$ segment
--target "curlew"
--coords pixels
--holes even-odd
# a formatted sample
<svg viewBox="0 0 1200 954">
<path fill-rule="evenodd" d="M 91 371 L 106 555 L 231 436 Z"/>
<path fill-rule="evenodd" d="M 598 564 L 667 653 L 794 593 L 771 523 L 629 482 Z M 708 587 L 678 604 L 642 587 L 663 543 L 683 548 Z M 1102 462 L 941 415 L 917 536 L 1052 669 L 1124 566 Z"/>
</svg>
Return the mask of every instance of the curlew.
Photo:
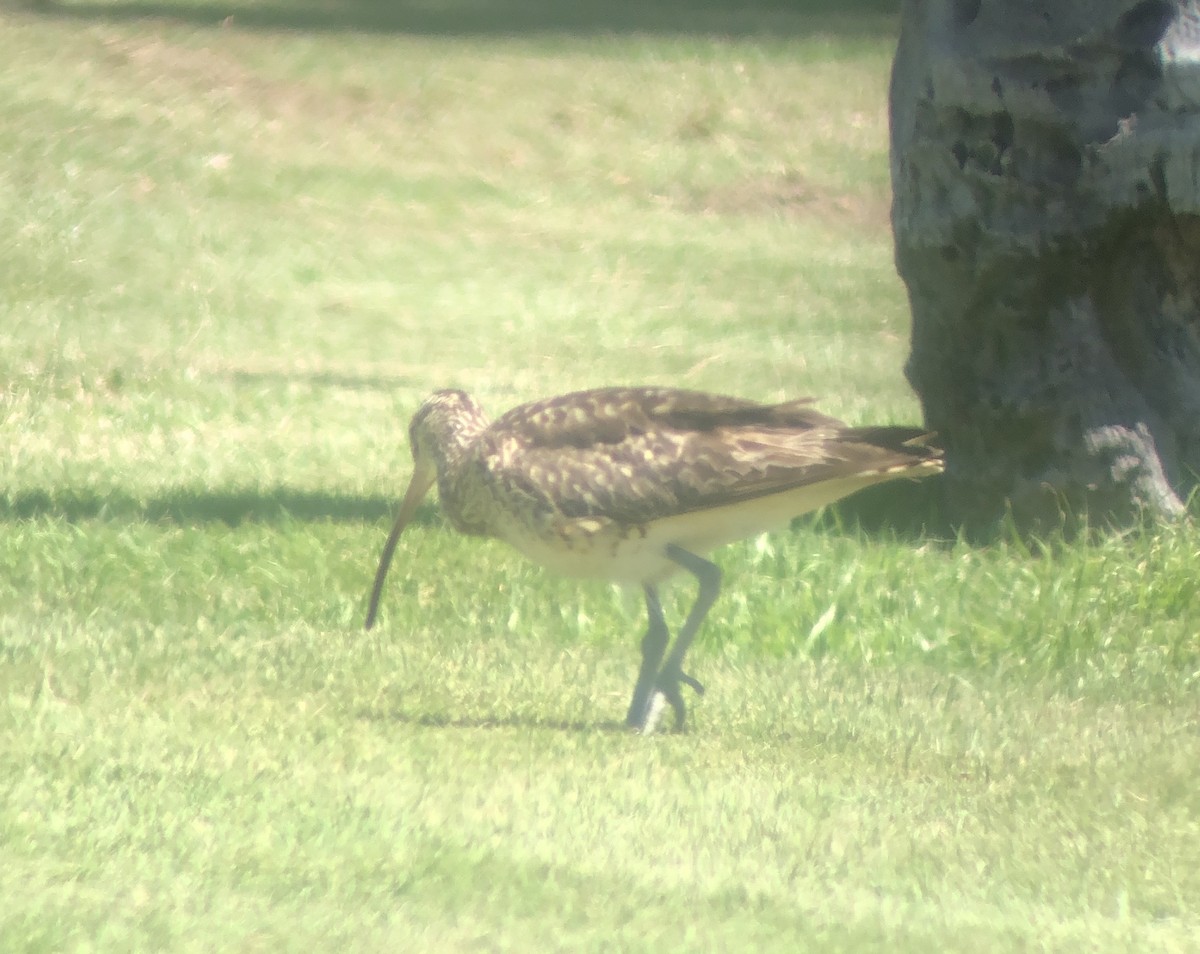
<svg viewBox="0 0 1200 954">
<path fill-rule="evenodd" d="M 365 625 L 373 626 L 384 581 L 399 537 L 435 481 L 443 509 L 458 532 L 502 539 L 531 559 L 563 574 L 640 585 L 645 597 L 649 624 L 641 645 L 642 658 L 626 722 L 638 731 L 653 728 L 658 693 L 674 709 L 676 730 L 685 727 L 684 684 L 702 694 L 702 684 L 683 671 L 684 656 L 719 592 L 722 573 L 703 555 L 717 547 L 771 529 L 868 486 L 901 477 L 920 478 L 943 470 L 940 451 L 927 445 L 924 431 L 906 427 L 850 427 L 811 408 L 809 399 L 771 405 L 680 389 L 618 387 L 582 391 L 521 405 L 490 422 L 472 397 L 460 390 L 438 390 L 421 405 L 408 428 L 415 469 L 379 561 Z M 658 594 L 659 584 L 682 569 L 696 577 L 699 592 L 667 654 L 670 636 Z"/>
</svg>

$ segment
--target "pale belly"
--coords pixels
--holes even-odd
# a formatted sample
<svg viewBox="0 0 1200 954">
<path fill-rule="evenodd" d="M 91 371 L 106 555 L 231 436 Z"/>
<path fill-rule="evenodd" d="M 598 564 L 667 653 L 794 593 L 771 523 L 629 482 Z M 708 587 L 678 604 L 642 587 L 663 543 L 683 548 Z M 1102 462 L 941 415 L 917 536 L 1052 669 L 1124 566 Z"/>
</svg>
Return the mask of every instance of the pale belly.
<svg viewBox="0 0 1200 954">
<path fill-rule="evenodd" d="M 623 525 L 600 519 L 567 520 L 552 533 L 536 533 L 526 526 L 512 524 L 496 534 L 531 560 L 563 575 L 599 579 L 628 584 L 656 584 L 682 568 L 667 556 L 666 549 L 671 544 L 699 556 L 725 544 L 784 526 L 794 517 L 826 505 L 883 478 L 869 474 L 858 481 L 839 481 L 806 486 L 790 491 L 715 508 L 678 514 L 636 525 Z"/>
</svg>

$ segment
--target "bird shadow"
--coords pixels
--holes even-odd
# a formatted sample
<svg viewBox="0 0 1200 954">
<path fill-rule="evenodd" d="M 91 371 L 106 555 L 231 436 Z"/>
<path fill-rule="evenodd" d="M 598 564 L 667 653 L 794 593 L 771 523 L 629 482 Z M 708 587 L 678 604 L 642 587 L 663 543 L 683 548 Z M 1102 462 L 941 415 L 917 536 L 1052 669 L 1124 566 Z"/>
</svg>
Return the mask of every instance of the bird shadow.
<svg viewBox="0 0 1200 954">
<path fill-rule="evenodd" d="M 414 712 L 401 708 L 374 709 L 374 708 L 359 709 L 355 714 L 357 718 L 366 721 L 425 728 L 464 730 L 496 730 L 519 729 L 581 734 L 599 733 L 612 734 L 636 734 L 623 722 L 615 720 L 602 720 L 598 721 L 558 719 L 529 715 L 482 716 L 462 717 L 425 712 Z"/>
</svg>

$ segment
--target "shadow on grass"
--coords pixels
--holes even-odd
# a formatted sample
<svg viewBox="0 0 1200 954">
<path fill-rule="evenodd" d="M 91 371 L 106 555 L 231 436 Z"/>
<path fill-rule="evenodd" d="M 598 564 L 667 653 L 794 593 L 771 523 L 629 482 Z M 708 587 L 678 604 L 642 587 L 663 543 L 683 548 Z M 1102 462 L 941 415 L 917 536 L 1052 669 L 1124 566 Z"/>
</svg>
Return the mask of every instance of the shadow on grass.
<svg viewBox="0 0 1200 954">
<path fill-rule="evenodd" d="M 0 522 L 11 522 L 49 517 L 75 522 L 90 520 L 138 520 L 191 526 L 215 523 L 237 526 L 246 523 L 272 524 L 293 521 L 310 522 L 375 523 L 392 518 L 400 496 L 356 496 L 316 491 L 304 491 L 278 485 L 272 488 L 211 491 L 177 488 L 157 496 L 141 499 L 118 492 L 105 493 L 83 490 L 29 490 L 0 496 Z M 428 503 L 417 512 L 413 523 L 431 525 L 442 522 L 435 505 Z"/>
<path fill-rule="evenodd" d="M 885 536 L 908 542 L 929 542 L 933 539 L 955 539 L 958 530 L 947 514 L 944 501 L 944 477 L 939 475 L 918 480 L 898 480 L 865 489 L 820 512 L 813 525 L 819 530 L 835 534 L 858 531 L 869 537 Z"/>
<path fill-rule="evenodd" d="M 320 32 L 363 32 L 437 36 L 473 36 L 631 34 L 783 38 L 823 33 L 844 36 L 889 36 L 895 31 L 891 20 L 898 11 L 899 0 L 757 0 L 656 0 L 448 0 L 436 4 L 394 0 L 283 0 L 216 3 L 193 0 L 26 0 L 26 7 L 44 15 L 80 20 L 113 22 L 158 19 L 208 26 L 230 24 L 239 28 Z"/>
<path fill-rule="evenodd" d="M 27 490 L 0 495 L 0 522 L 14 522 L 49 517 L 74 522 L 93 520 L 139 520 L 188 526 L 215 523 L 236 526 L 246 523 L 328 522 L 373 524 L 393 518 L 401 495 L 358 496 L 277 486 L 257 489 L 199 490 L 180 486 L 157 496 L 141 498 L 118 491 L 104 492 L 83 489 Z M 926 541 L 932 536 L 953 537 L 956 531 L 943 515 L 939 477 L 916 482 L 898 482 L 864 490 L 819 513 L 814 524 L 819 530 L 837 534 L 857 530 L 869 536 L 886 535 L 903 540 Z M 415 525 L 438 526 L 445 522 L 435 501 L 425 501 L 413 519 Z"/>
<path fill-rule="evenodd" d="M 411 389 L 424 386 L 425 382 L 412 377 L 398 374 L 375 374 L 342 372 L 334 370 L 254 369 L 233 368 L 215 370 L 209 373 L 211 377 L 227 379 L 237 386 L 278 385 L 300 384 L 310 388 L 328 388 L 353 391 L 376 391 L 395 392 L 401 389 Z"/>
<path fill-rule="evenodd" d="M 594 721 L 576 720 L 563 720 L 543 717 L 512 715 L 492 717 L 485 716 L 459 717 L 425 712 L 421 713 L 398 709 L 364 709 L 355 713 L 357 718 L 368 721 L 427 728 L 440 728 L 460 730 L 497 730 L 514 729 L 582 733 L 602 732 L 635 735 L 625 723 L 611 719 Z"/>
</svg>

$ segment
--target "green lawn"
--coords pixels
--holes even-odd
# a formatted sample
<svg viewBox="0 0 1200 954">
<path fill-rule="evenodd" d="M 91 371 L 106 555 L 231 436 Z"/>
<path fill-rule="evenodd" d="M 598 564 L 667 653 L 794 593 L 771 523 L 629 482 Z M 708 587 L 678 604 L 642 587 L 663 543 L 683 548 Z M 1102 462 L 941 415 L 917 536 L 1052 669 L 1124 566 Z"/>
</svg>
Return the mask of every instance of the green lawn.
<svg viewBox="0 0 1200 954">
<path fill-rule="evenodd" d="M 1164 951 L 1200 951 L 1200 534 L 1190 522 L 1090 542 L 965 542 L 937 523 L 920 528 L 930 495 L 904 487 L 876 499 L 891 519 L 859 522 L 852 507 L 719 552 L 727 586 L 689 659 L 709 693 L 692 701 L 690 734 L 635 736 L 621 730 L 645 619 L 637 593 L 555 578 L 495 543 L 457 538 L 430 504 L 401 542 L 376 630 L 361 630 L 370 578 L 409 466 L 406 420 L 430 389 L 461 385 L 492 409 L 591 384 L 670 383 L 770 400 L 819 395 L 821 409 L 856 423 L 917 422 L 921 411 L 903 376 L 909 314 L 890 256 L 886 84 L 896 26 L 893 3 L 553 3 L 548 0 L 200 4 L 184 0 L 80 1 L 0 10 L 0 765 L 0 951 Z M 665 600 L 674 624 L 692 596 L 682 580 Z"/>
</svg>

